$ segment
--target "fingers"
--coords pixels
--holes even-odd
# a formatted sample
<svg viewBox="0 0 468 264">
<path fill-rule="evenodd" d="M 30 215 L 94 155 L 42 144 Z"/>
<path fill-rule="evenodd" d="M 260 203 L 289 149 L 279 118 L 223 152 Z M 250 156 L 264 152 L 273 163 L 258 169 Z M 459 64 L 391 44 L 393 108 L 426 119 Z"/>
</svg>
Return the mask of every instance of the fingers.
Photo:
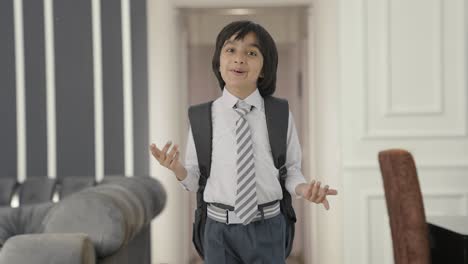
<svg viewBox="0 0 468 264">
<path fill-rule="evenodd" d="M 177 151 L 175 155 L 173 160 L 171 162 L 169 166 L 169 169 L 174 170 L 175 168 L 176 162 L 177 162 L 179 158 L 179 153 L 181 152 Z"/>
<path fill-rule="evenodd" d="M 317 202 L 318 197 L 319 197 L 320 186 L 321 184 L 319 180 L 318 183 L 317 181 L 313 187 L 313 190 L 312 201 Z"/>
<path fill-rule="evenodd" d="M 311 201 L 311 199 L 313 192 L 312 192 L 314 184 L 315 184 L 315 180 L 314 180 L 308 185 L 303 197 L 307 200 Z"/>
<path fill-rule="evenodd" d="M 163 148 L 161 152 L 161 156 L 160 157 L 163 163 L 166 160 L 167 152 L 172 143 L 172 141 L 168 141 Z"/>
<path fill-rule="evenodd" d="M 175 166 L 177 159 L 178 161 L 179 155 L 179 147 L 176 143 L 169 152 L 169 150 L 172 144 L 172 141 L 168 141 L 165 145 L 160 151 L 155 144 L 150 144 L 150 149 L 152 154 L 160 164 L 161 165 L 170 169 Z"/>
<path fill-rule="evenodd" d="M 169 168 L 169 167 L 171 163 L 174 159 L 176 154 L 178 151 L 178 145 L 174 145 L 171 150 L 166 156 L 166 158 L 163 163 L 164 166 Z"/>
<path fill-rule="evenodd" d="M 316 201 L 318 202 L 316 203 L 322 203 L 326 197 L 329 187 L 328 185 L 325 185 L 325 187 L 320 189 L 318 197 Z"/>
<path fill-rule="evenodd" d="M 325 198 L 322 203 L 323 203 L 324 206 L 327 211 L 328 209 L 329 211 L 330 207 L 328 200 Z"/>
<path fill-rule="evenodd" d="M 159 157 L 161 152 L 162 151 L 158 149 L 155 144 L 151 144 L 150 147 L 151 152 L 153 156 L 157 159 L 159 159 Z"/>
<path fill-rule="evenodd" d="M 329 202 L 327 198 L 327 195 L 336 195 L 338 194 L 337 190 L 333 189 L 330 189 L 328 185 L 325 185 L 325 186 L 321 188 L 321 183 L 322 182 L 313 180 L 307 187 L 305 191 L 304 192 L 304 199 L 318 204 L 322 203 L 326 210 L 329 210 L 330 207 Z"/>
</svg>

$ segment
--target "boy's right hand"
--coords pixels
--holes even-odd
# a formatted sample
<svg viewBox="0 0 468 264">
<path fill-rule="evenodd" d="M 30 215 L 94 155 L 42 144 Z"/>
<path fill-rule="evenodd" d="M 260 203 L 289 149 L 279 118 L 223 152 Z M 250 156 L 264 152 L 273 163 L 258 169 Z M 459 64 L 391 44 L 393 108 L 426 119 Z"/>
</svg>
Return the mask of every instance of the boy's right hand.
<svg viewBox="0 0 468 264">
<path fill-rule="evenodd" d="M 179 172 L 183 167 L 182 165 L 179 161 L 179 151 L 178 149 L 179 147 L 176 143 L 169 152 L 169 148 L 171 147 L 172 143 L 171 141 L 168 141 L 161 151 L 155 144 L 151 144 L 150 147 L 151 152 L 154 157 L 160 164 L 161 165 L 171 170 L 175 173 Z"/>
</svg>

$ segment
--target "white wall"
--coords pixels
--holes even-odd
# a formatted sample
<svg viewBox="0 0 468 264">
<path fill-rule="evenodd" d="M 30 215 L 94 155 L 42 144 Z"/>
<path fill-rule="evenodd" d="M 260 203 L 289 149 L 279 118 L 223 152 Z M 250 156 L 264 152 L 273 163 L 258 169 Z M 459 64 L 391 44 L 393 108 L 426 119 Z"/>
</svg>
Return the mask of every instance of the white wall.
<svg viewBox="0 0 468 264">
<path fill-rule="evenodd" d="M 183 36 L 177 15 L 179 11 L 166 1 L 149 1 L 147 2 L 148 32 L 148 59 L 149 103 L 149 141 L 161 146 L 171 139 L 175 144 L 183 142 L 186 132 L 182 129 L 185 125 L 186 119 L 186 107 L 184 80 L 186 76 L 182 53 L 183 49 L 179 45 L 183 40 Z M 191 234 L 184 223 L 188 216 L 188 193 L 182 190 L 171 172 L 154 161 L 150 163 L 150 174 L 161 181 L 167 192 L 167 200 L 165 209 L 152 223 L 152 263 L 188 263 L 188 252 L 186 248 L 186 241 L 191 239 Z"/>
<path fill-rule="evenodd" d="M 398 147 L 410 150 L 414 155 L 424 198 L 426 215 L 468 215 L 468 201 L 468 156 L 466 84 L 466 1 L 418 0 L 409 1 L 395 0 L 342 0 L 340 4 L 340 54 L 341 76 L 341 133 L 343 156 L 345 263 L 392 263 L 392 247 L 387 214 L 377 156 L 379 150 Z"/>
</svg>

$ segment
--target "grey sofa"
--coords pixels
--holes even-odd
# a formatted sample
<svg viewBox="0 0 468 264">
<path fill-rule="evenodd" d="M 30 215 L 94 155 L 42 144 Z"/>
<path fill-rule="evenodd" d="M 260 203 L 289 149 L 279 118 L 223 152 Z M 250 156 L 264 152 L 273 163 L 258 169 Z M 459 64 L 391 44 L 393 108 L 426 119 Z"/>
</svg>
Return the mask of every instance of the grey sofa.
<svg viewBox="0 0 468 264">
<path fill-rule="evenodd" d="M 159 181 L 149 177 L 136 177 L 108 177 L 96 186 L 93 179 L 87 181 L 82 178 L 69 179 L 58 183 L 54 180 L 38 177 L 32 178 L 18 187 L 16 184 L 0 178 L 0 264 L 23 264 L 27 263 L 48 264 L 59 263 L 76 264 L 110 263 L 114 264 L 129 263 L 150 263 L 150 221 L 163 210 L 166 198 L 165 192 Z M 11 208 L 8 203 L 13 195 L 13 191 L 8 191 L 13 186 L 17 191 L 21 205 L 16 208 Z M 61 198 L 59 202 L 52 202 L 53 193 L 57 193 L 58 185 Z M 40 201 L 36 203 L 31 201 Z"/>
</svg>

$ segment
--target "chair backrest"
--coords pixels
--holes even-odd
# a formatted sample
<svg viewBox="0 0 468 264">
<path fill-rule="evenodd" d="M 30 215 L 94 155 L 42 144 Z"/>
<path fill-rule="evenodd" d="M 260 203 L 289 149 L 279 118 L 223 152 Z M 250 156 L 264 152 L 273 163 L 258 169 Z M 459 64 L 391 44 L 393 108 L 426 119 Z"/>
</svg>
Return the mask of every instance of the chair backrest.
<svg viewBox="0 0 468 264">
<path fill-rule="evenodd" d="M 428 227 L 426 222 L 423 202 L 415 164 L 412 156 L 408 151 L 400 149 L 392 149 L 379 152 L 378 158 L 383 179 L 387 208 L 390 222 L 395 264 L 426 264 L 430 263 L 430 253 Z"/>
<path fill-rule="evenodd" d="M 424 207 L 415 164 L 412 156 L 408 151 L 400 149 L 392 149 L 379 152 L 379 156 L 380 170 L 382 174 L 388 213 L 389 217 L 393 243 L 393 253 L 395 264 L 425 264 L 430 263 L 429 234 L 424 211 Z"/>
</svg>

